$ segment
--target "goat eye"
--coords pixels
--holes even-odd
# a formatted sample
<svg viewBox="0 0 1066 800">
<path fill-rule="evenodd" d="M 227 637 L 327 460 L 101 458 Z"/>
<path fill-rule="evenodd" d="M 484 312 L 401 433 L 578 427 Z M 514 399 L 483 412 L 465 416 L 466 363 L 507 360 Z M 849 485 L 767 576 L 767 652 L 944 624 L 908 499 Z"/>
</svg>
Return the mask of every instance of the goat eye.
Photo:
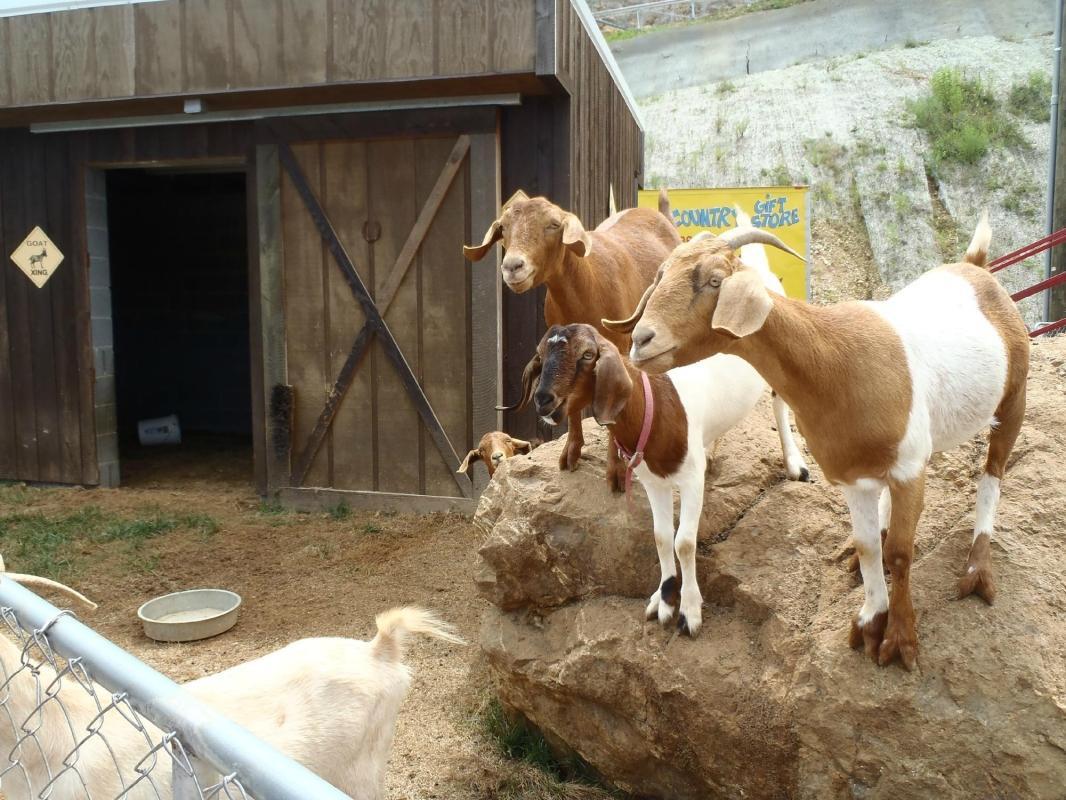
<svg viewBox="0 0 1066 800">
<path fill-rule="evenodd" d="M 560 223 L 556 221 L 552 221 L 546 226 L 548 230 L 553 230 L 557 229 L 561 227 Z"/>
<path fill-rule="evenodd" d="M 595 354 L 594 352 L 590 351 L 589 352 L 585 352 L 582 356 L 583 361 L 584 360 L 591 360 L 594 358 Z"/>
</svg>

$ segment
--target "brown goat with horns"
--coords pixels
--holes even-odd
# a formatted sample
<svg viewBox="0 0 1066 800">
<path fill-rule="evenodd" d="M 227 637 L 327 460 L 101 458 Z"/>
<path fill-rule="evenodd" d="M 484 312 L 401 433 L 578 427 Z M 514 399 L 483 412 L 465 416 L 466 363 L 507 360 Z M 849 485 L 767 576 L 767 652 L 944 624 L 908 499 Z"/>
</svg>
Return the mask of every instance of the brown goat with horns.
<svg viewBox="0 0 1066 800">
<path fill-rule="evenodd" d="M 502 280 L 513 292 L 522 293 L 546 283 L 545 321 L 548 326 L 584 323 L 592 326 L 624 353 L 631 345 L 629 333 L 607 330 L 600 320 L 626 316 L 653 281 L 659 266 L 682 240 L 670 218 L 665 192 L 660 194 L 660 211 L 642 208 L 627 209 L 610 216 L 593 231 L 587 232 L 579 219 L 542 197 L 531 198 L 519 190 L 505 203 L 498 219 L 493 222 L 480 245 L 464 247 L 464 254 L 470 261 L 481 261 L 496 242 L 502 242 L 506 253 L 501 263 Z M 581 426 L 581 410 L 575 407 L 568 410 L 568 437 L 560 458 L 560 469 L 575 470 L 584 444 Z M 612 441 L 608 448 L 608 479 L 615 491 L 623 491 L 624 471 Z"/>
</svg>

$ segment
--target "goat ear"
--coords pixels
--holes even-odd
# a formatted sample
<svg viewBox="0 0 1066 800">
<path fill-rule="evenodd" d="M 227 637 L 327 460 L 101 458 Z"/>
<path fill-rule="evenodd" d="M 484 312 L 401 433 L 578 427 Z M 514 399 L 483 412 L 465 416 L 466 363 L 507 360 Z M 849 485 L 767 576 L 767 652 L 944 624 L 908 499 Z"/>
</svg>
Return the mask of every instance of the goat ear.
<svg viewBox="0 0 1066 800">
<path fill-rule="evenodd" d="M 471 449 L 457 470 L 457 473 L 467 474 L 473 460 L 480 458 L 480 451 Z"/>
<path fill-rule="evenodd" d="M 711 326 L 716 331 L 728 333 L 738 338 L 752 334 L 763 326 L 773 306 L 773 302 L 761 278 L 753 269 L 740 269 L 722 282 Z"/>
<path fill-rule="evenodd" d="M 605 339 L 600 340 L 598 358 L 595 368 L 595 386 L 592 406 L 595 419 L 599 425 L 609 425 L 615 422 L 617 417 L 625 406 L 632 390 L 632 381 L 617 349 Z"/>
<path fill-rule="evenodd" d="M 517 404 L 509 406 L 497 406 L 496 411 L 515 411 L 520 410 L 526 406 L 531 400 L 542 371 L 542 362 L 539 354 L 534 354 L 533 358 L 528 363 L 524 369 L 522 377 L 523 388 L 522 397 Z"/>
<path fill-rule="evenodd" d="M 562 244 L 580 257 L 587 257 L 592 251 L 592 241 L 579 219 L 574 214 L 566 214 L 562 237 Z"/>
<path fill-rule="evenodd" d="M 476 262 L 481 260 L 498 240 L 502 238 L 502 226 L 497 219 L 491 225 L 486 233 L 482 243 L 477 246 L 464 245 L 463 252 L 466 259 Z"/>
<path fill-rule="evenodd" d="M 510 440 L 515 452 L 527 453 L 531 452 L 532 447 L 531 442 L 511 437 Z"/>
</svg>

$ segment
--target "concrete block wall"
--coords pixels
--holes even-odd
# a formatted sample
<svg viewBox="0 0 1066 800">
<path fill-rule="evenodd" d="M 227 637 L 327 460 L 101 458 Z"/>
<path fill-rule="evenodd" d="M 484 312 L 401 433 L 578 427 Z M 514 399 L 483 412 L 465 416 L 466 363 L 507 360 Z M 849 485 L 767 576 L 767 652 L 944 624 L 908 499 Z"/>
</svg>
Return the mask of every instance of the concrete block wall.
<svg viewBox="0 0 1066 800">
<path fill-rule="evenodd" d="M 120 479 L 115 378 L 114 338 L 113 333 L 105 171 L 101 170 L 87 170 L 86 214 L 88 249 L 90 268 L 91 324 L 95 372 L 94 404 L 96 427 L 96 445 L 101 487 L 117 487 Z"/>
</svg>

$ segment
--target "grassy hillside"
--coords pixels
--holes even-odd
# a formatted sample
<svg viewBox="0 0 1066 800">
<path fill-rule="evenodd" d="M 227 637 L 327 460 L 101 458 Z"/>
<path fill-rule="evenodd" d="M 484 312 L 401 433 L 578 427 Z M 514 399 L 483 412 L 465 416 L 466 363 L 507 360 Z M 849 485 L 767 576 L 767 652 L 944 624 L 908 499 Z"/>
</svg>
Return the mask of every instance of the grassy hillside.
<svg viewBox="0 0 1066 800">
<path fill-rule="evenodd" d="M 905 47 L 802 65 L 649 98 L 643 104 L 647 127 L 646 184 L 676 187 L 751 185 L 805 182 L 812 186 L 815 298 L 827 301 L 863 294 L 877 297 L 901 286 L 934 264 L 960 258 L 982 208 L 989 208 L 993 229 L 993 255 L 1005 252 L 1043 236 L 1049 141 L 1048 103 L 1053 44 L 1049 36 L 1010 41 L 991 37 L 908 43 Z M 1042 278 L 1043 260 L 1038 257 L 1011 268 L 1004 281 L 1017 289 Z M 1034 324 L 1043 315 L 1037 297 L 1022 304 L 1027 321 Z"/>
</svg>

